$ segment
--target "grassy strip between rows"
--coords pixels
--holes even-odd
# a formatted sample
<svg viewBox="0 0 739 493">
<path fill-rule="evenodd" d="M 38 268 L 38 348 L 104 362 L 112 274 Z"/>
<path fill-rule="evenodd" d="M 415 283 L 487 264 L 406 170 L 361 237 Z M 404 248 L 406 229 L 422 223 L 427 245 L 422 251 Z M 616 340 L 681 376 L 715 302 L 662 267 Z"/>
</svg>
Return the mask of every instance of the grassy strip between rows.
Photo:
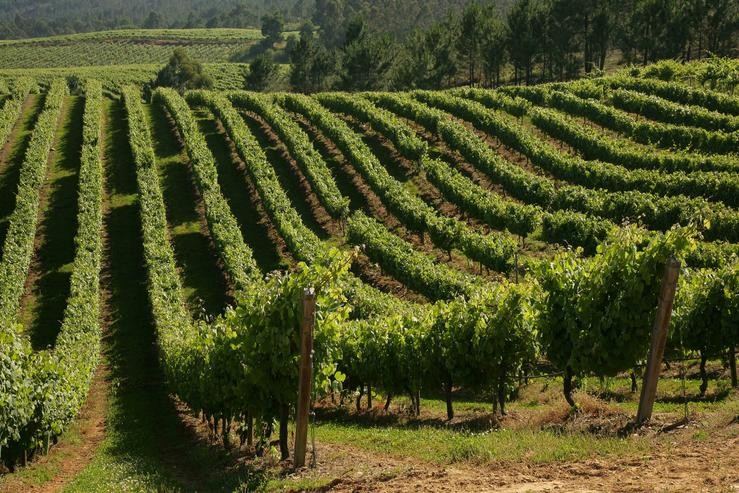
<svg viewBox="0 0 739 493">
<path fill-rule="evenodd" d="M 292 253 L 301 261 L 311 263 L 319 252 L 326 250 L 326 245 L 309 229 L 305 226 L 282 188 L 273 168 L 269 164 L 263 151 L 241 117 L 225 96 L 209 92 L 191 92 L 185 95 L 191 104 L 205 106 L 220 120 L 241 158 L 246 164 L 247 171 L 253 180 L 267 212 Z M 361 282 L 358 278 L 354 278 L 351 283 L 350 297 L 354 306 L 356 316 L 368 316 L 408 310 L 411 305 Z"/>
<path fill-rule="evenodd" d="M 3 347 L 0 369 L 3 374 L 3 384 L 0 388 L 0 401 L 12 402 L 8 414 L 0 413 L 0 427 L 4 432 L 0 437 L 0 447 L 9 445 L 10 453 L 7 459 L 11 465 L 26 451 L 33 451 L 43 446 L 48 447 L 50 440 L 61 434 L 78 413 L 84 402 L 100 355 L 100 298 L 99 285 L 102 248 L 101 232 L 102 220 L 102 172 L 99 146 L 102 110 L 102 88 L 98 82 L 90 81 L 87 85 L 78 198 L 78 229 L 75 238 L 76 249 L 69 297 L 60 332 L 53 350 L 32 353 L 28 339 L 19 332 L 8 332 L 4 322 L 0 332 L 0 343 Z M 57 115 L 67 86 L 62 82 L 53 85 L 47 99 Z M 56 122 L 56 118 L 50 118 L 50 128 Z M 42 114 L 40 124 L 46 123 Z"/>
<path fill-rule="evenodd" d="M 182 383 L 180 372 L 175 356 L 183 352 L 194 335 L 192 320 L 184 304 L 181 281 L 176 268 L 174 254 L 169 238 L 164 202 L 158 176 L 151 138 L 139 90 L 132 86 L 128 86 L 122 91 L 129 123 L 129 142 L 136 166 L 139 196 L 144 258 L 148 269 L 149 296 L 160 349 L 160 358 L 165 374 L 177 389 Z"/>
<path fill-rule="evenodd" d="M 184 99 L 172 89 L 158 89 L 154 95 L 155 102 L 162 104 L 172 116 L 183 138 L 184 144 L 191 162 L 198 188 L 204 204 L 206 219 L 211 235 L 216 245 L 216 249 L 236 290 L 245 290 L 251 282 L 262 276 L 254 260 L 252 252 L 245 243 L 237 222 L 227 202 L 221 193 L 215 161 L 191 111 Z"/>
<path fill-rule="evenodd" d="M 48 157 L 54 138 L 54 132 L 67 89 L 65 81 L 56 81 L 47 94 L 43 110 L 34 129 L 28 149 L 21 169 L 15 208 L 9 220 L 9 226 L 4 245 L 2 262 L 0 264 L 0 321 L 7 323 L 16 317 L 33 253 L 34 242 L 39 210 L 40 191 L 45 179 Z"/>
</svg>

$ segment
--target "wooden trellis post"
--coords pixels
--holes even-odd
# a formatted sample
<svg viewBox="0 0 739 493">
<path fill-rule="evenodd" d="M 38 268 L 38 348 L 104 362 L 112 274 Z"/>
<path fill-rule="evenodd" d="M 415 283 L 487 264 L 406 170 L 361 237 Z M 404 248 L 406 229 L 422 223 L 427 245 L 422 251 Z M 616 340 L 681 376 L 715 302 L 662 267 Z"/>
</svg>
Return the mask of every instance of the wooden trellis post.
<svg viewBox="0 0 739 493">
<path fill-rule="evenodd" d="M 315 319 L 315 292 L 313 288 L 304 289 L 303 302 L 303 316 L 301 326 L 301 353 L 298 398 L 295 439 L 294 464 L 296 468 L 303 467 L 305 463 L 310 402 L 312 385 L 313 345 L 313 335 Z"/>
<path fill-rule="evenodd" d="M 636 422 L 642 424 L 651 418 L 663 356 L 667 339 L 667 333 L 677 286 L 680 264 L 676 257 L 670 257 L 666 263 L 656 318 L 652 333 L 651 345 L 643 382 Z"/>
</svg>

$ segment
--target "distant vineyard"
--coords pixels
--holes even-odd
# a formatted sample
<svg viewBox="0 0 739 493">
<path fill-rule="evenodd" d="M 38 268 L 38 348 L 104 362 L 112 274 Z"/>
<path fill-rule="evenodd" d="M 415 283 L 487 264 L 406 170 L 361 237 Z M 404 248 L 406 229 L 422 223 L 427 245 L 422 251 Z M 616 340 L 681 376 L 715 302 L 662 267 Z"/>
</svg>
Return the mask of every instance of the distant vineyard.
<svg viewBox="0 0 739 493">
<path fill-rule="evenodd" d="M 231 56 L 247 48 L 263 37 L 257 29 L 186 29 L 184 30 L 122 30 L 13 41 L 0 41 L 0 68 L 49 68 L 137 64 L 165 64 L 176 47 L 185 47 L 193 58 L 205 63 L 220 63 L 229 61 Z"/>
<path fill-rule="evenodd" d="M 157 73 L 161 68 L 164 62 L 157 64 L 143 64 L 79 67 L 17 69 L 19 68 L 0 69 L 0 81 L 11 81 L 19 77 L 27 76 L 35 79 L 41 84 L 48 85 L 55 79 L 73 76 L 81 80 L 88 79 L 97 79 L 103 84 L 104 89 L 119 92 L 125 85 L 134 85 L 141 86 L 155 79 Z M 213 78 L 215 89 L 222 91 L 243 89 L 244 83 L 244 78 L 248 65 L 241 63 L 209 63 L 204 65 L 205 73 Z M 170 50 L 167 56 L 172 55 Z"/>
<path fill-rule="evenodd" d="M 565 394 L 575 375 L 610 376 L 633 369 L 645 360 L 665 261 L 675 255 L 684 266 L 668 350 L 693 351 L 702 358 L 732 355 L 739 339 L 739 103 L 727 93 L 636 77 L 619 76 L 571 83 L 492 90 L 458 89 L 444 92 L 284 94 L 156 90 L 151 102 L 143 102 L 140 86 L 118 82 L 107 86 L 114 93 L 104 97 L 101 81 L 87 80 L 77 118 L 82 118 L 73 262 L 66 309 L 51 348 L 35 347 L 32 329 L 18 325 L 34 274 L 34 253 L 50 221 L 69 213 L 71 209 L 49 207 L 43 191 L 49 158 L 59 149 L 58 123 L 76 104 L 62 80 L 52 81 L 37 101 L 30 78 L 10 79 L 0 114 L 0 142 L 14 145 L 19 124 L 34 117 L 33 132 L 13 186 L 16 200 L 4 221 L 0 281 L 0 403 L 14 403 L 0 408 L 0 459 L 12 464 L 26 451 L 41 450 L 67 427 L 83 403 L 99 355 L 101 331 L 99 296 L 106 181 L 118 180 L 105 166 L 111 119 L 126 127 L 125 145 L 130 152 L 140 230 L 129 232 L 141 240 L 159 356 L 171 390 L 192 409 L 224 424 L 277 419 L 285 426 L 296 388 L 300 296 L 304 287 L 317 287 L 319 312 L 316 334 L 316 391 L 371 384 L 392 395 L 409 394 L 418 413 L 420 389 L 446 390 L 450 414 L 452 386 L 487 392 L 500 407 L 541 360 L 565 374 Z M 0 168 L 12 164 L 0 153 Z"/>
</svg>

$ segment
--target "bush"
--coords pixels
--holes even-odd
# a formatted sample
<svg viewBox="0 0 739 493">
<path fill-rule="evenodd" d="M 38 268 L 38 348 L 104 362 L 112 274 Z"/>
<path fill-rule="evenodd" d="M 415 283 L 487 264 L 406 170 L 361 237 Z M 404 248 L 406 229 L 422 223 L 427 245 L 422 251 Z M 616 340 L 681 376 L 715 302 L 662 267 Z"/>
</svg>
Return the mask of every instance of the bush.
<svg viewBox="0 0 739 493">
<path fill-rule="evenodd" d="M 202 64 L 191 58 L 183 48 L 176 48 L 167 65 L 160 70 L 152 84 L 153 87 L 170 87 L 175 89 L 182 94 L 185 90 L 192 89 L 209 89 L 213 87 L 213 81 L 211 77 L 205 74 Z"/>
<path fill-rule="evenodd" d="M 274 84 L 279 75 L 279 65 L 267 54 L 261 54 L 254 59 L 249 68 L 245 78 L 245 87 L 247 90 L 260 91 L 268 91 Z"/>
</svg>

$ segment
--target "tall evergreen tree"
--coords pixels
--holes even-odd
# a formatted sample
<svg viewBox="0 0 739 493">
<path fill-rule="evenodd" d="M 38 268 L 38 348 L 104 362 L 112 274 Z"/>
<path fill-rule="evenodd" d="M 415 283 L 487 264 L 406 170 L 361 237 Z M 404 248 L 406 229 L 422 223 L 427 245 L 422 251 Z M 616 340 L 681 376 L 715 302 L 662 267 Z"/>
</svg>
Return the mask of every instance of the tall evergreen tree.
<svg viewBox="0 0 739 493">
<path fill-rule="evenodd" d="M 458 57 L 466 65 L 469 84 L 473 84 L 476 79 L 476 73 L 480 63 L 482 51 L 484 44 L 485 18 L 483 10 L 481 6 L 475 2 L 467 6 L 463 12 L 460 24 L 457 41 Z"/>
<path fill-rule="evenodd" d="M 261 19 L 261 32 L 268 43 L 273 44 L 281 39 L 284 26 L 284 19 L 282 13 L 278 11 L 264 15 Z"/>
<path fill-rule="evenodd" d="M 320 41 L 311 36 L 301 38 L 289 55 L 291 69 L 290 76 L 290 84 L 293 89 L 301 92 L 310 93 L 328 89 L 331 85 L 336 73 L 336 58 L 333 52 L 325 47 Z"/>
<path fill-rule="evenodd" d="M 505 24 L 495 15 L 489 15 L 486 19 L 484 29 L 482 51 L 482 59 L 483 71 L 487 84 L 496 86 L 500 84 L 501 71 L 507 60 L 506 44 L 508 36 Z"/>
<path fill-rule="evenodd" d="M 341 78 L 341 88 L 347 90 L 380 90 L 387 89 L 391 82 L 391 74 L 396 56 L 396 45 L 389 34 L 371 31 L 363 20 L 356 19 L 349 23 L 345 37 L 346 43 L 343 52 Z"/>
<path fill-rule="evenodd" d="M 531 82 L 534 59 L 538 51 L 540 40 L 534 29 L 534 9 L 533 0 L 520 0 L 512 6 L 507 17 L 507 26 L 508 36 L 507 43 L 509 55 L 514 67 L 515 81 L 518 82 L 520 73 L 522 73 L 527 84 Z"/>
<path fill-rule="evenodd" d="M 450 19 L 445 22 L 436 24 L 425 30 L 416 30 L 409 36 L 404 45 L 397 65 L 396 84 L 399 88 L 408 89 L 434 89 L 444 87 L 456 74 L 458 70 L 455 57 L 456 51 L 455 35 L 456 31 L 454 24 Z"/>
<path fill-rule="evenodd" d="M 314 24 L 320 27 L 321 33 L 321 38 L 326 46 L 330 48 L 339 48 L 344 42 L 345 26 L 347 9 L 345 0 L 316 0 L 312 20 Z"/>
</svg>

